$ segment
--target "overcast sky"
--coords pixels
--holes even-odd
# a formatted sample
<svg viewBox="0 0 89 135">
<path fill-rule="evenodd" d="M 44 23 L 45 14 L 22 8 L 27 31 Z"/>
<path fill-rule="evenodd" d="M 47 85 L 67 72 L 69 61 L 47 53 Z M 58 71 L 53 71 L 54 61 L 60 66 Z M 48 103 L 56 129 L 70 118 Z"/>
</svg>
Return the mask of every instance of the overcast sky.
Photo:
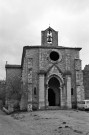
<svg viewBox="0 0 89 135">
<path fill-rule="evenodd" d="M 9 65 L 10 64 L 21 64 L 22 51 L 23 47 L 23 46 L 30 45 L 40 45 L 41 43 L 41 30 L 44 30 L 49 27 L 49 23 L 53 29 L 59 31 L 59 46 L 78 47 L 82 47 L 82 49 L 80 53 L 80 57 L 82 61 L 82 70 L 86 64 L 89 64 L 89 0 L 0 0 L 0 79 L 5 79 L 5 64 L 7 60 Z"/>
</svg>

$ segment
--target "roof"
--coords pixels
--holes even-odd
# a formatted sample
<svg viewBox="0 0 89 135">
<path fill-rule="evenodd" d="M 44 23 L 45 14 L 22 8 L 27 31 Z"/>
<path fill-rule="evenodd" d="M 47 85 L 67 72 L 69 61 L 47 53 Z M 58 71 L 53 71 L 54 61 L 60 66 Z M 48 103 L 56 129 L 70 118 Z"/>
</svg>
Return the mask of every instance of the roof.
<svg viewBox="0 0 89 135">
<path fill-rule="evenodd" d="M 24 46 L 23 49 L 28 49 L 37 48 L 41 48 L 45 49 L 49 48 L 50 50 L 50 48 L 57 49 L 74 49 L 79 51 L 83 48 L 79 47 L 70 47 L 58 46 L 43 46 L 37 45 L 39 46 Z"/>
<path fill-rule="evenodd" d="M 52 31 L 59 32 L 57 31 L 56 31 L 52 28 L 50 26 L 45 30 L 41 30 L 44 31 L 48 31 L 46 30 L 51 29 Z"/>
<path fill-rule="evenodd" d="M 21 65 L 13 65 L 7 64 L 6 63 L 5 68 L 21 68 Z"/>
</svg>

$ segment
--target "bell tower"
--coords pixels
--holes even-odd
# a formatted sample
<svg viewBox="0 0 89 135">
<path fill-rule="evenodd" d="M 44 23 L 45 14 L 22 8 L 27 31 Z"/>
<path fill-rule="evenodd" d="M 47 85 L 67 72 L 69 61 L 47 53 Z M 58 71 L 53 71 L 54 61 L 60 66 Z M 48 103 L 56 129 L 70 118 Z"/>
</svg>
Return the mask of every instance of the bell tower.
<svg viewBox="0 0 89 135">
<path fill-rule="evenodd" d="M 58 46 L 58 31 L 53 30 L 50 26 L 49 28 L 45 29 L 47 30 L 41 31 L 41 46 L 55 46 L 53 47 Z"/>
</svg>

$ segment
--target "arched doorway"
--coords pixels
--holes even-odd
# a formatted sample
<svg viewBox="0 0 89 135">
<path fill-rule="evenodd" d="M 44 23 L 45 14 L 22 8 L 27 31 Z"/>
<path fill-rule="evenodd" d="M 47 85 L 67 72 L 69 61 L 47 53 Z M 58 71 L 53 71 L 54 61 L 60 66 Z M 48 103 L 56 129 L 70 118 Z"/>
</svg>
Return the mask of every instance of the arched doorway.
<svg viewBox="0 0 89 135">
<path fill-rule="evenodd" d="M 49 85 L 48 92 L 48 100 L 49 106 L 60 106 L 60 84 L 59 80 L 55 77 L 51 77 L 48 82 L 48 87 Z"/>
</svg>

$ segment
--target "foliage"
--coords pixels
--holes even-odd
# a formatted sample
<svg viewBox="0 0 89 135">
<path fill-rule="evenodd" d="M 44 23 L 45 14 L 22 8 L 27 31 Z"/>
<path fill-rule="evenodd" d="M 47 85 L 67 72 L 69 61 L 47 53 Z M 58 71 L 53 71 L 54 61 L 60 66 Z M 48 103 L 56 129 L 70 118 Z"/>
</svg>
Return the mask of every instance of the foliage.
<svg viewBox="0 0 89 135">
<path fill-rule="evenodd" d="M 20 102 L 22 92 L 21 89 L 21 82 L 19 78 L 14 77 L 11 81 L 11 79 L 8 81 L 6 89 L 7 93 L 7 97 L 9 100 L 12 99 L 19 100 Z"/>
<path fill-rule="evenodd" d="M 1 100 L 4 105 L 5 103 L 5 90 L 6 86 L 5 81 L 0 81 L 0 100 Z"/>
</svg>

